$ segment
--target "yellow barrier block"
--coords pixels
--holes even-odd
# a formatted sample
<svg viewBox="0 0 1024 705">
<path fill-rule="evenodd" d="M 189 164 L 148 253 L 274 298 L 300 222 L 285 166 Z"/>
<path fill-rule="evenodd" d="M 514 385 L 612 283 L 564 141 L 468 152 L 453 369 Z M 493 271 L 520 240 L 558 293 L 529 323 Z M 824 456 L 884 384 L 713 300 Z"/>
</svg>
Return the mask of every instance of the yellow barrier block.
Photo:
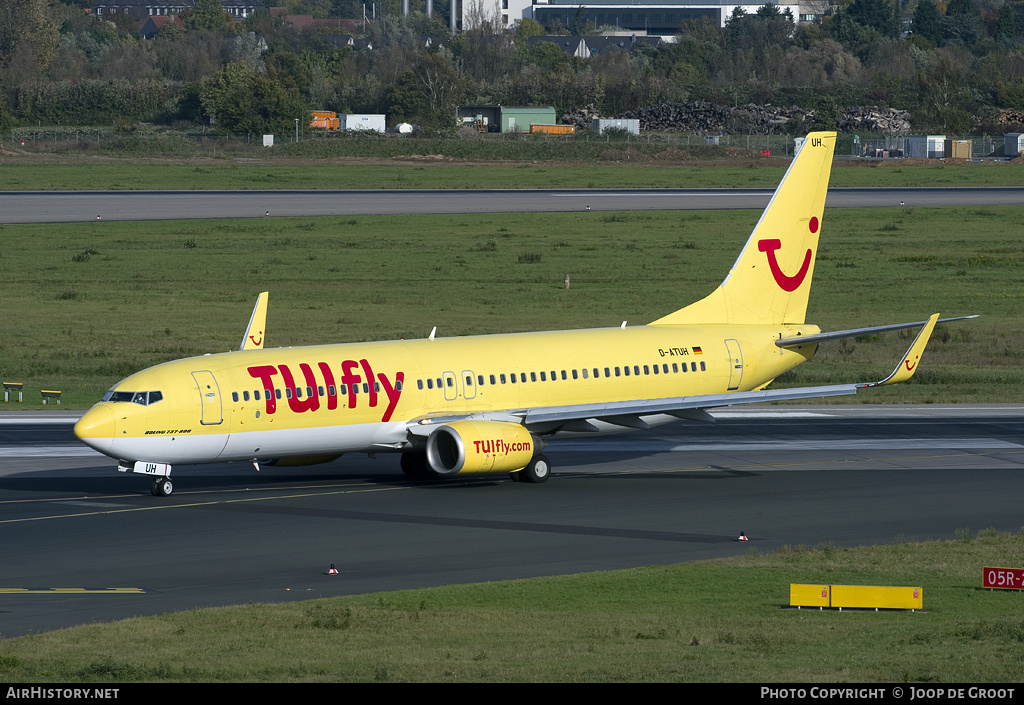
<svg viewBox="0 0 1024 705">
<path fill-rule="evenodd" d="M 790 584 L 790 605 L 798 607 L 812 607 L 825 608 L 830 607 L 829 585 Z"/>
<path fill-rule="evenodd" d="M 833 585 L 831 591 L 831 607 L 847 608 L 923 609 L 923 589 L 919 587 L 865 586 Z"/>
</svg>

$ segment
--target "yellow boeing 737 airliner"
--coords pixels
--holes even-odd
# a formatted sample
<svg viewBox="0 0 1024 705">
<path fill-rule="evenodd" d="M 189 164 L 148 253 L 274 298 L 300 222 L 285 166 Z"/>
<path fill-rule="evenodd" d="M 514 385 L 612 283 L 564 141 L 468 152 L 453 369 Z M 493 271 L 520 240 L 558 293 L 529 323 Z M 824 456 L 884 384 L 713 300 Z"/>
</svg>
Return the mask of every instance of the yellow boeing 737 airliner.
<svg viewBox="0 0 1024 705">
<path fill-rule="evenodd" d="M 913 374 L 939 314 L 926 321 L 821 334 L 816 326 L 804 324 L 836 135 L 814 132 L 806 138 L 725 281 L 708 297 L 644 326 L 434 339 L 328 345 L 275 349 L 263 348 L 268 294 L 261 293 L 239 350 L 164 363 L 134 374 L 115 385 L 75 426 L 75 434 L 89 446 L 119 461 L 117 469 L 153 476 L 153 494 L 169 496 L 171 465 L 235 461 L 305 464 L 329 461 L 345 453 L 400 452 L 406 475 L 447 477 L 484 473 L 510 473 L 513 479 L 537 483 L 547 480 L 551 465 L 540 449 L 551 437 L 643 428 L 680 419 L 713 421 L 705 409 L 738 404 L 852 394 L 859 388 L 904 381 Z M 814 356 L 819 342 L 920 326 L 922 330 L 894 372 L 881 382 L 776 390 L 765 389 L 777 376 Z"/>
</svg>

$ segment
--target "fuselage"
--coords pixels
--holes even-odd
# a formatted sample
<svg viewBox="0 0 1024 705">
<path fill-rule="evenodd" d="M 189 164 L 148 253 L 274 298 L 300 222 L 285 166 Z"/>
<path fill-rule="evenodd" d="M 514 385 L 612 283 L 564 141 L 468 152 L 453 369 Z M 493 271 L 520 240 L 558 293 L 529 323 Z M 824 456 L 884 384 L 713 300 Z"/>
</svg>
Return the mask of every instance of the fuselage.
<svg viewBox="0 0 1024 705">
<path fill-rule="evenodd" d="M 569 404 L 586 404 L 747 391 L 762 388 L 778 375 L 813 356 L 815 345 L 796 350 L 775 346 L 778 337 L 816 333 L 819 328 L 807 325 L 659 325 L 648 326 L 247 350 L 188 358 L 154 366 L 121 381 L 76 424 L 75 434 L 93 448 L 122 461 L 182 463 L 337 455 L 350 452 L 400 451 L 410 449 L 409 423 L 434 417 L 480 415 Z M 556 424 L 544 432 L 554 434 L 565 431 Z"/>
</svg>

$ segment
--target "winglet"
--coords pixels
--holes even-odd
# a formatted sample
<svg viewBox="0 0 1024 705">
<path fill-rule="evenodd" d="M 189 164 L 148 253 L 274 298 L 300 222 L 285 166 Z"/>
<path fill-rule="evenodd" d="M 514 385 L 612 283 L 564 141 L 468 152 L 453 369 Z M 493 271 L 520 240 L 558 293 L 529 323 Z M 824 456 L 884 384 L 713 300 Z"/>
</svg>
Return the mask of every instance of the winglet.
<svg viewBox="0 0 1024 705">
<path fill-rule="evenodd" d="M 268 301 L 268 292 L 262 292 L 259 295 L 241 344 L 240 350 L 248 350 L 263 349 L 265 337 L 265 326 Z"/>
<path fill-rule="evenodd" d="M 918 335 L 906 353 L 903 360 L 888 377 L 878 382 L 865 386 L 881 386 L 901 383 L 911 378 L 916 370 L 918 364 L 940 314 L 936 313 L 931 316 Z"/>
</svg>

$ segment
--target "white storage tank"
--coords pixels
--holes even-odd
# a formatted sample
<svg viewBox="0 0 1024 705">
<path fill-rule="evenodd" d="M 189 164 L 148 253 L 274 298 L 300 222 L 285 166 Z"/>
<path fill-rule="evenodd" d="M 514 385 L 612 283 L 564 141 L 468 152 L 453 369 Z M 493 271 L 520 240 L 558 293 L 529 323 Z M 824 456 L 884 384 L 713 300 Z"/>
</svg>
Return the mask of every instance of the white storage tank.
<svg viewBox="0 0 1024 705">
<path fill-rule="evenodd" d="M 624 130 L 630 134 L 639 135 L 639 119 L 622 119 L 600 118 L 594 118 L 593 123 L 593 131 L 598 134 L 603 134 L 605 130 L 610 129 Z"/>
<path fill-rule="evenodd" d="M 357 130 L 374 131 L 383 134 L 386 130 L 386 124 L 385 115 L 381 114 L 344 114 L 339 116 L 339 129 L 352 131 Z"/>
</svg>

